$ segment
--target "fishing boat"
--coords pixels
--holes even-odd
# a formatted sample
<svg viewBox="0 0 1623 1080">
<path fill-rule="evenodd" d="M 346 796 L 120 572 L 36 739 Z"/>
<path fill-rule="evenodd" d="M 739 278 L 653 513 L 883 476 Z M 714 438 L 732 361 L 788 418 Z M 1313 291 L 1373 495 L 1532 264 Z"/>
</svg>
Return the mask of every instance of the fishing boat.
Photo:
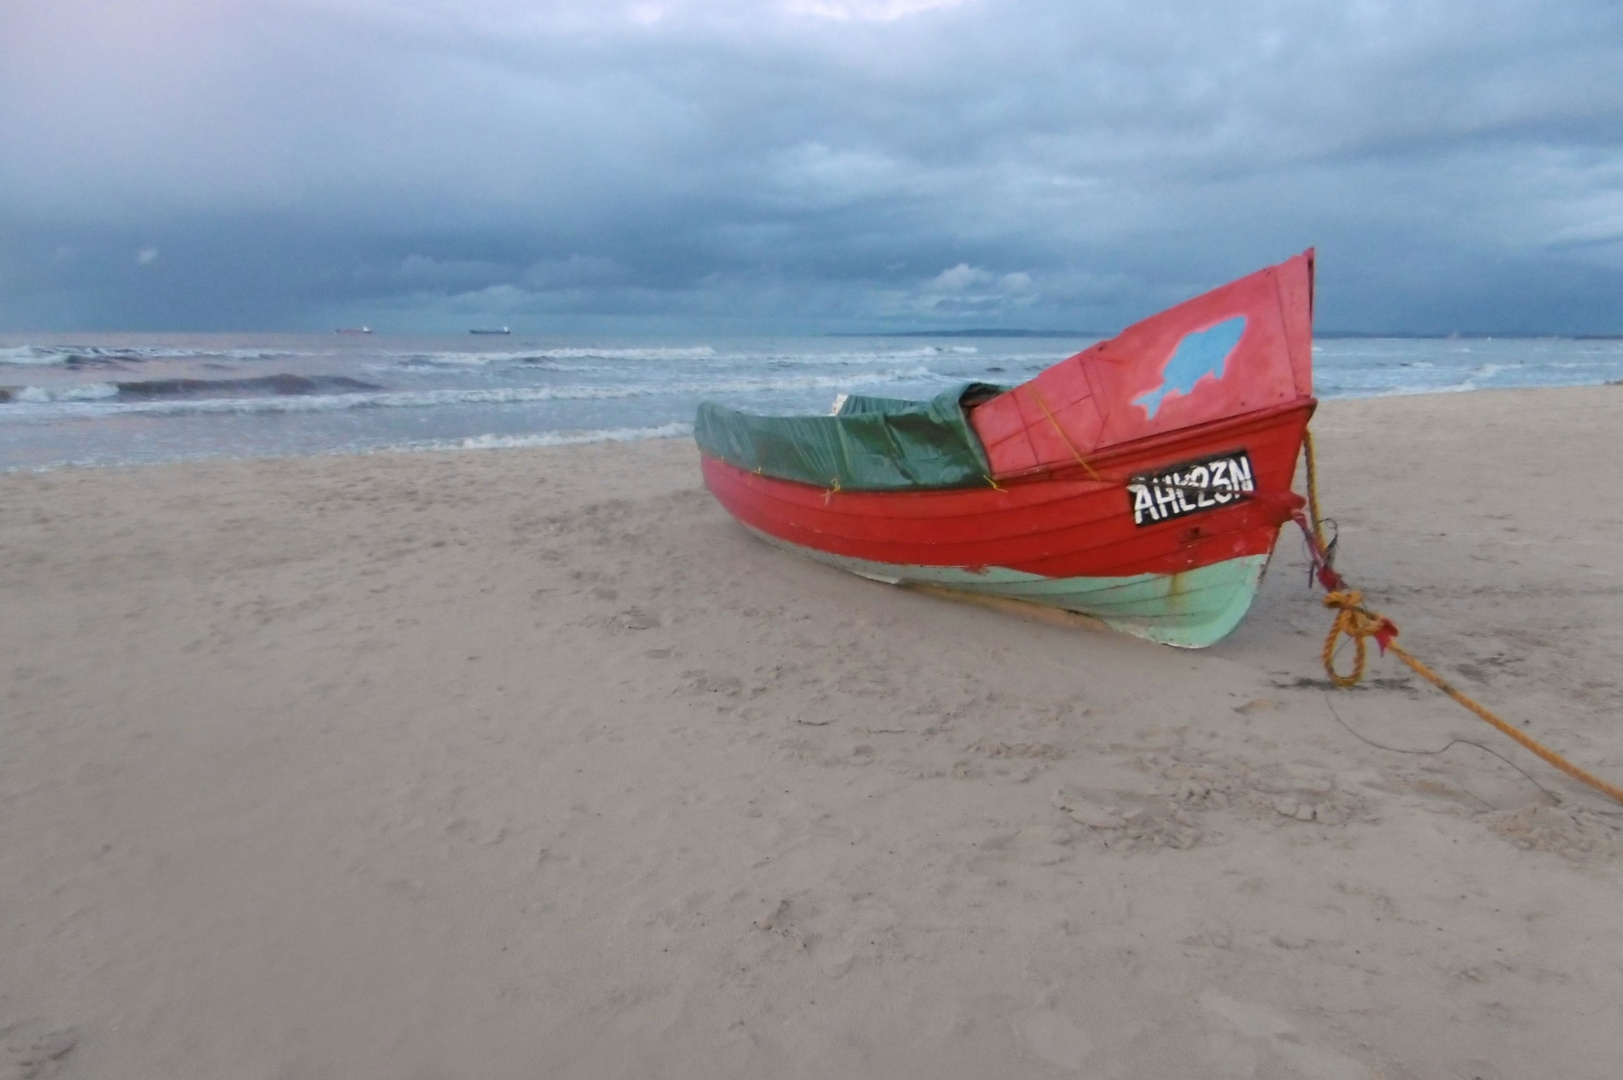
<svg viewBox="0 0 1623 1080">
<path fill-rule="evenodd" d="M 694 425 L 705 483 L 724 508 L 761 539 L 812 559 L 891 584 L 929 585 L 1046 605 L 1094 617 L 1112 628 L 1170 645 L 1204 648 L 1237 627 L 1253 601 L 1281 528 L 1304 502 L 1290 489 L 1308 422 L 1316 404 L 1312 391 L 1313 254 L 1310 250 L 1150 317 L 1010 388 L 981 383 L 959 385 L 925 402 L 848 395 L 829 416 L 766 417 L 705 402 Z"/>
<path fill-rule="evenodd" d="M 470 329 L 469 333 L 475 335 L 492 335 L 503 336 L 510 335 L 510 329 L 505 326 L 498 328 L 478 328 Z"/>
</svg>

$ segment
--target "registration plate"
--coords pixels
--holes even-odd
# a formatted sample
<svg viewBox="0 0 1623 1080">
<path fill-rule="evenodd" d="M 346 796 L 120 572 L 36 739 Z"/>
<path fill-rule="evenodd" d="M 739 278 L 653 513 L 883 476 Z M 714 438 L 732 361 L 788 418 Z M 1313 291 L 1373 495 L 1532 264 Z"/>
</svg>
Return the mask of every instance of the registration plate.
<svg viewBox="0 0 1623 1080">
<path fill-rule="evenodd" d="M 1135 526 L 1146 526 L 1229 505 L 1255 491 L 1252 464 L 1247 452 L 1240 449 L 1211 457 L 1175 465 L 1156 473 L 1133 476 L 1127 485 Z"/>
</svg>

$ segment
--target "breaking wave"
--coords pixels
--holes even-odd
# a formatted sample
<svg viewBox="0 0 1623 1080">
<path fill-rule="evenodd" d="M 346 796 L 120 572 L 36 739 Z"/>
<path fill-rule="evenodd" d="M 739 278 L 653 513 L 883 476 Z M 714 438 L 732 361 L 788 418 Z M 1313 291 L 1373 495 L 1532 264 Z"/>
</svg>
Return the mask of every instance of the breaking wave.
<svg viewBox="0 0 1623 1080">
<path fill-rule="evenodd" d="M 427 440 L 382 447 L 383 451 L 434 451 L 480 449 L 505 449 L 575 445 L 608 442 L 624 442 L 683 437 L 693 434 L 693 424 L 674 422 L 658 426 L 637 428 L 618 428 L 582 431 L 560 431 L 519 435 L 487 434 L 456 439 Z"/>
<path fill-rule="evenodd" d="M 65 364 L 67 360 L 60 350 L 38 346 L 20 346 L 15 347 L 0 348 L 0 364 L 26 366 L 49 366 Z"/>
<path fill-rule="evenodd" d="M 230 379 L 200 379 L 184 378 L 0 388 L 0 402 L 10 401 L 33 404 L 119 400 L 146 401 L 166 399 L 217 398 L 231 399 L 241 395 L 294 397 L 317 395 L 333 391 L 382 390 L 377 384 L 342 376 L 304 376 L 285 373 L 263 377 Z"/>
<path fill-rule="evenodd" d="M 544 369 L 588 371 L 601 370 L 619 370 L 593 366 L 558 365 L 557 361 L 588 360 L 667 361 L 708 359 L 718 354 L 709 346 L 676 348 L 560 348 L 497 352 L 455 352 L 409 353 L 380 357 L 385 361 L 404 366 L 463 368 L 505 364 L 538 366 Z"/>
<path fill-rule="evenodd" d="M 87 384 L 55 388 L 26 387 L 9 392 L 13 407 L 32 404 L 26 416 L 43 420 L 76 416 L 301 413 L 371 408 L 422 408 L 475 404 L 517 404 L 552 401 L 601 401 L 672 395 L 753 394 L 766 392 L 826 389 L 940 378 L 925 367 L 854 375 L 813 375 L 785 378 L 739 378 L 598 386 L 551 386 L 385 390 L 360 381 L 336 376 L 315 377 L 284 375 L 242 380 L 149 380 L 144 382 Z M 98 388 L 91 397 L 64 396 L 89 387 L 115 388 L 115 395 Z M 237 396 L 245 389 L 259 390 L 264 396 Z M 321 390 L 361 388 L 338 394 Z"/>
<path fill-rule="evenodd" d="M 63 401 L 91 401 L 104 400 L 117 397 L 120 390 L 115 383 L 89 383 L 46 387 L 27 386 L 13 389 L 0 387 L 0 402 L 11 400 L 24 403 L 47 403 Z"/>
<path fill-rule="evenodd" d="M 50 346 L 27 345 L 0 348 L 0 365 L 90 367 L 112 367 L 161 360 L 266 360 L 317 354 L 281 349 L 249 348 L 209 349 L 155 346 Z"/>
</svg>

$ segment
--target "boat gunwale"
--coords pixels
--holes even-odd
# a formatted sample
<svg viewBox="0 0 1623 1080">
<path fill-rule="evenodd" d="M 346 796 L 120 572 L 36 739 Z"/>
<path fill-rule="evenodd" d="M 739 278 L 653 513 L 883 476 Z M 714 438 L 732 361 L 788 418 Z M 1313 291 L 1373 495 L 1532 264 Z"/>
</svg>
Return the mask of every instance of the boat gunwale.
<svg viewBox="0 0 1623 1080">
<path fill-rule="evenodd" d="M 1318 398 L 1309 397 L 1259 410 L 1155 434 L 1104 448 L 1078 462 L 1059 466 L 1043 464 L 1015 473 L 986 477 L 1001 487 L 1026 491 L 1038 485 L 1077 484 L 1083 491 L 1123 486 L 1146 467 L 1135 465 L 1120 475 L 1104 476 L 1099 473 L 1118 469 L 1123 458 L 1150 456 L 1163 447 L 1190 441 L 1220 438 L 1230 433 L 1239 436 L 1253 429 L 1260 429 L 1296 411 L 1305 411 L 1304 426 L 1318 406 Z M 998 488 L 988 484 L 902 489 L 858 489 L 836 488 L 763 473 L 755 473 L 701 450 L 700 455 L 703 460 L 716 461 L 747 476 L 758 476 L 825 499 L 832 494 L 846 499 L 875 499 L 892 500 L 956 494 L 996 493 Z M 1056 494 L 1055 500 L 1072 497 L 1072 493 Z M 1170 455 L 1175 460 L 1188 454 Z M 1042 503 L 1027 503 L 1022 506 L 1036 506 Z"/>
</svg>

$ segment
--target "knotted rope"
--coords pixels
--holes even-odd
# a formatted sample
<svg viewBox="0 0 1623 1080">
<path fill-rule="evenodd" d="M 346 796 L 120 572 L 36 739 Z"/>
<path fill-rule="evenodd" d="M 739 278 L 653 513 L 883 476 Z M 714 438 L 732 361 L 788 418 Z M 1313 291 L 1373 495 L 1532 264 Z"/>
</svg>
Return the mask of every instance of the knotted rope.
<svg viewBox="0 0 1623 1080">
<path fill-rule="evenodd" d="M 1367 659 L 1366 639 L 1375 638 L 1382 655 L 1389 651 L 1422 678 L 1490 725 L 1559 770 L 1623 804 L 1623 789 L 1586 771 L 1530 737 L 1465 694 L 1394 641 L 1400 630 L 1390 619 L 1364 606 L 1362 593 L 1350 588 L 1331 564 L 1331 554 L 1325 543 L 1319 508 L 1315 461 L 1311 432 L 1304 437 L 1304 451 L 1307 474 L 1309 519 L 1299 512 L 1293 516 L 1306 537 L 1316 577 L 1327 592 L 1322 603 L 1336 612 L 1336 617 L 1322 647 L 1321 660 L 1331 682 L 1342 689 L 1354 686 L 1364 677 Z M 1343 676 L 1335 667 L 1334 655 L 1343 634 L 1353 642 L 1354 658 L 1352 670 Z"/>
<path fill-rule="evenodd" d="M 1370 612 L 1362 607 L 1363 599 L 1361 592 L 1350 590 L 1331 591 L 1323 600 L 1324 606 L 1337 610 L 1337 615 L 1321 651 L 1321 660 L 1332 683 L 1338 687 L 1347 688 L 1356 685 L 1364 675 L 1367 661 L 1366 638 L 1374 637 L 1384 653 L 1398 633 L 1397 627 L 1387 618 Z M 1338 642 L 1343 634 L 1353 642 L 1355 652 L 1353 669 L 1346 676 L 1336 672 L 1334 656 Z"/>
</svg>

